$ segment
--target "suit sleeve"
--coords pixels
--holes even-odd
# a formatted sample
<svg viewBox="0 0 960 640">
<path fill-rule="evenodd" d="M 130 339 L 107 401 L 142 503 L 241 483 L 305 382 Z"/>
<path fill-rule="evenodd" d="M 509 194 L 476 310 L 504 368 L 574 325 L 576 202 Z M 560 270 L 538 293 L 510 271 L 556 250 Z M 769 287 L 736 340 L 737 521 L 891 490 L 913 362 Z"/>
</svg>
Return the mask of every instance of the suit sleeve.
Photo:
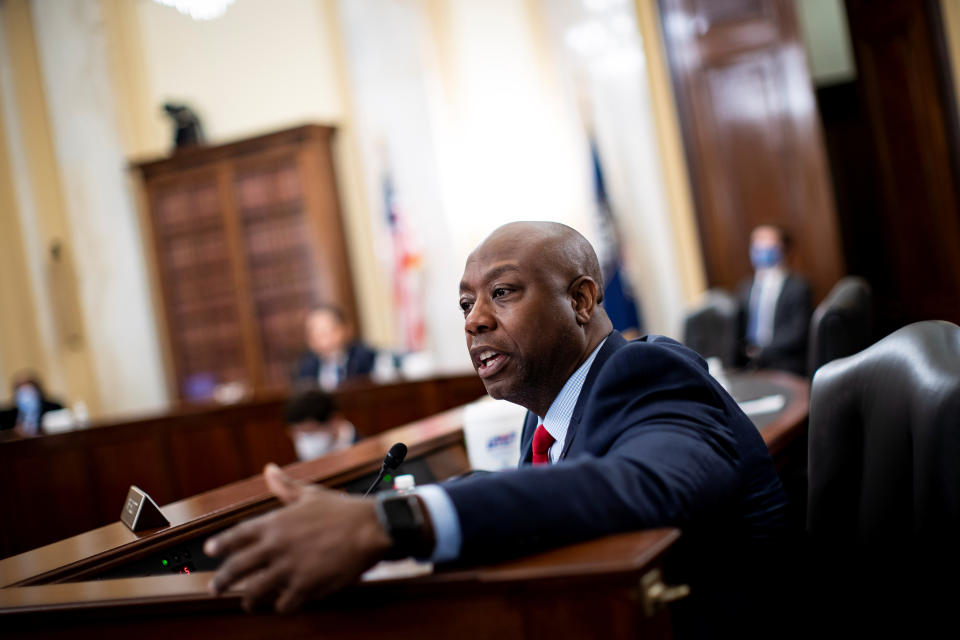
<svg viewBox="0 0 960 640">
<path fill-rule="evenodd" d="M 458 513 L 463 539 L 461 558 L 513 553 L 568 543 L 622 531 L 661 526 L 677 526 L 710 517 L 710 513 L 722 508 L 738 489 L 738 456 L 722 402 L 694 365 L 667 348 L 648 345 L 641 351 L 628 347 L 613 355 L 601 372 L 593 388 L 578 433 L 587 439 L 587 454 L 548 467 L 528 467 L 445 485 Z"/>
</svg>

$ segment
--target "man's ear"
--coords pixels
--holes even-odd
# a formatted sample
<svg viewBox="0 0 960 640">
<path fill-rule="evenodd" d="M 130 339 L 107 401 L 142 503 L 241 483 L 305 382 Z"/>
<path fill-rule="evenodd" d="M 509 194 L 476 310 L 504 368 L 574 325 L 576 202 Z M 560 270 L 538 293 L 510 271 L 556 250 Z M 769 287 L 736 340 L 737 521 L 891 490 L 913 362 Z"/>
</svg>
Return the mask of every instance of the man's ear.
<svg viewBox="0 0 960 640">
<path fill-rule="evenodd" d="M 572 305 L 575 312 L 578 324 L 582 326 L 588 323 L 592 317 L 598 303 L 599 291 L 598 285 L 594 279 L 583 274 L 573 281 L 569 288 L 569 293 Z"/>
</svg>

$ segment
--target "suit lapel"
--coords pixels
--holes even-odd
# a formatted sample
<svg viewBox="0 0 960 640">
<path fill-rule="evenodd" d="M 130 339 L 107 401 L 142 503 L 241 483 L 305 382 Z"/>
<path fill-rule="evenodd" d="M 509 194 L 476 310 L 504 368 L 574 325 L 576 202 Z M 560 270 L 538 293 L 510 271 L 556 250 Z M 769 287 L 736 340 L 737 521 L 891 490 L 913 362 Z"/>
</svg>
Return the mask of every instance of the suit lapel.
<svg viewBox="0 0 960 640">
<path fill-rule="evenodd" d="M 607 359 L 618 350 L 628 343 L 619 332 L 614 330 L 609 335 L 595 358 L 585 379 L 576 403 L 564 441 L 564 446 L 560 456 L 561 461 L 566 457 L 571 446 L 577 435 L 586 400 L 599 373 Z"/>
<path fill-rule="evenodd" d="M 536 415 L 529 411 L 527 411 L 521 436 L 521 454 L 519 464 L 521 466 L 532 462 L 532 443 L 533 437 L 538 421 Z"/>
</svg>

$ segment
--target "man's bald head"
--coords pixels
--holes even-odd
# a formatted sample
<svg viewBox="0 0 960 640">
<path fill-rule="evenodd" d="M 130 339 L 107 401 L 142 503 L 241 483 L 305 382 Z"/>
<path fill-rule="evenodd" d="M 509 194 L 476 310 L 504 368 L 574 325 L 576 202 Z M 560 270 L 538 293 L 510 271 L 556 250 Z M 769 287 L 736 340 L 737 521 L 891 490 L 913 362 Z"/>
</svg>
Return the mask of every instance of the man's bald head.
<svg viewBox="0 0 960 640">
<path fill-rule="evenodd" d="M 611 322 L 599 303 L 602 298 L 602 277 L 597 256 L 587 240 L 571 227 L 554 222 L 514 222 L 496 229 L 468 257 L 460 287 L 460 306 L 464 313 L 467 344 L 475 366 L 492 397 L 506 399 L 521 405 L 542 416 L 568 378 L 611 331 Z"/>
<path fill-rule="evenodd" d="M 491 243 L 497 246 L 514 243 L 519 251 L 535 253 L 544 267 L 555 271 L 559 278 L 568 284 L 581 275 L 589 276 L 596 282 L 599 292 L 597 302 L 603 302 L 603 277 L 598 258 L 592 246 L 580 232 L 562 223 L 542 221 L 519 221 L 506 224 L 493 231 L 477 248 L 475 254 Z"/>
</svg>

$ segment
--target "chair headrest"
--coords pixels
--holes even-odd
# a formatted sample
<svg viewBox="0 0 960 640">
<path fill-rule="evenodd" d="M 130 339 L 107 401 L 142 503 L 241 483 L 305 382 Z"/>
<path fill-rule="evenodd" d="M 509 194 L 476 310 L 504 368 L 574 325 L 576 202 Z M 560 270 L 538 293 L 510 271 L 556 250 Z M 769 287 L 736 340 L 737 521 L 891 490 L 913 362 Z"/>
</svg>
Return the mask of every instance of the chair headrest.
<svg viewBox="0 0 960 640">
<path fill-rule="evenodd" d="M 881 536 L 960 533 L 960 340 L 960 327 L 944 321 L 925 321 L 906 326 L 857 354 L 828 363 L 818 370 L 812 382 L 809 431 L 809 495 L 808 528 L 812 534 L 828 533 L 858 539 Z"/>
</svg>

